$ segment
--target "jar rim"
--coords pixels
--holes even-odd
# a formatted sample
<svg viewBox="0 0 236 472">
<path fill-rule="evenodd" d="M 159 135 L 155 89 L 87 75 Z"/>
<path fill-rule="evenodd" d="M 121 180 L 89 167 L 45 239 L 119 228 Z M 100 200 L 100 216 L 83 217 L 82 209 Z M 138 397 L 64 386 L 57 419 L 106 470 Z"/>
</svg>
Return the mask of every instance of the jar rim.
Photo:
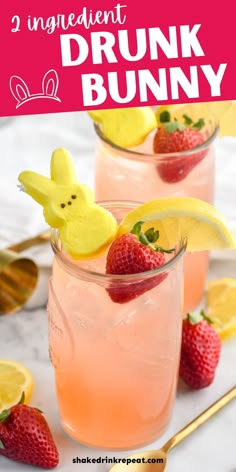
<svg viewBox="0 0 236 472">
<path fill-rule="evenodd" d="M 103 132 L 100 125 L 98 123 L 94 123 L 95 132 L 98 138 L 109 148 L 114 152 L 120 151 L 119 152 L 122 158 L 138 161 L 148 162 L 163 161 L 169 158 L 174 158 L 179 156 L 180 152 L 166 153 L 151 153 L 134 150 L 131 148 L 125 148 L 116 144 L 106 137 Z M 213 128 L 208 138 L 200 145 L 190 149 L 181 152 L 181 157 L 187 157 L 205 149 L 210 146 L 217 136 L 219 131 L 219 125 L 210 121 Z"/>
<path fill-rule="evenodd" d="M 141 278 L 144 280 L 170 270 L 175 266 L 185 253 L 187 245 L 187 239 L 180 239 L 176 243 L 174 256 L 162 266 L 152 270 L 135 274 L 116 275 L 99 272 L 85 268 L 75 262 L 83 262 L 83 260 L 76 259 L 74 260 L 67 254 L 63 252 L 58 229 L 52 229 L 51 234 L 51 245 L 54 253 L 60 265 L 73 276 L 85 279 L 92 279 L 98 283 L 103 284 L 109 281 L 109 286 L 112 286 L 119 281 L 119 285 L 136 282 Z M 141 203 L 126 201 L 101 201 L 96 203 L 110 210 L 111 209 L 116 207 L 123 208 L 134 208 Z"/>
</svg>

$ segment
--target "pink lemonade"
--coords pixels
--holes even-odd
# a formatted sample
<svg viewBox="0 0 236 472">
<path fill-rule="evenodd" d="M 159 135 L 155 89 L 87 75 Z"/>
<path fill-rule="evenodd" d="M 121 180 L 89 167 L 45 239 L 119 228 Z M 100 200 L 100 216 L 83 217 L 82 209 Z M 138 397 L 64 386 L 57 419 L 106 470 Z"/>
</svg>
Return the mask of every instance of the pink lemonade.
<svg viewBox="0 0 236 472">
<path fill-rule="evenodd" d="M 66 432 L 80 442 L 94 447 L 110 449 L 127 449 L 143 445 L 152 441 L 164 432 L 170 419 L 176 392 L 178 373 L 181 338 L 182 315 L 183 256 L 185 248 L 177 243 L 175 252 L 168 256 L 168 262 L 160 268 L 146 273 L 126 276 L 109 276 L 104 273 L 106 255 L 83 262 L 74 261 L 62 251 L 55 232 L 51 242 L 55 253 L 48 303 L 50 352 L 55 372 L 58 401 L 62 425 Z M 129 286 L 131 291 L 133 284 L 154 276 L 159 276 L 159 282 L 149 290 L 129 302 L 120 304 L 112 301 L 107 289 L 113 287 Z M 106 206 L 119 221 L 132 206 L 114 203 Z"/>
<path fill-rule="evenodd" d="M 95 183 L 96 200 L 100 201 L 113 200 L 129 200 L 143 202 L 158 198 L 170 196 L 187 196 L 197 198 L 213 204 L 214 188 L 214 157 L 213 142 L 217 134 L 217 129 L 208 129 L 204 145 L 182 153 L 185 159 L 193 159 L 195 154 L 204 151 L 204 157 L 183 180 L 175 183 L 168 183 L 161 178 L 157 170 L 159 165 L 167 161 L 172 162 L 178 154 L 153 154 L 153 133 L 143 145 L 131 150 L 125 150 L 114 145 L 105 138 L 98 126 L 95 126 L 97 137 Z M 184 266 L 185 292 L 184 314 L 196 308 L 200 302 L 203 294 L 208 266 L 208 252 L 199 252 L 195 254 L 186 254 Z"/>
</svg>

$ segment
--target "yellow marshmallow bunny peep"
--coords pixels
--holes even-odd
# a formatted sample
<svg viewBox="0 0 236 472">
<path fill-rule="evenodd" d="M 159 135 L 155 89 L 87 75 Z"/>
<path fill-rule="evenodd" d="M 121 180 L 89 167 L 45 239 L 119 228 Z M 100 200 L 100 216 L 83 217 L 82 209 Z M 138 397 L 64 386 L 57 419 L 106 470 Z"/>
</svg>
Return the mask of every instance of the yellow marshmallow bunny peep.
<svg viewBox="0 0 236 472">
<path fill-rule="evenodd" d="M 28 194 L 44 208 L 43 212 L 46 221 L 51 227 L 59 229 L 60 238 L 63 244 L 64 249 L 74 257 L 83 259 L 95 255 L 108 245 L 116 236 L 118 228 L 117 222 L 111 213 L 99 206 L 94 201 L 94 196 L 92 191 L 87 185 L 78 183 L 74 166 L 72 160 L 68 151 L 63 148 L 59 148 L 53 152 L 51 160 L 51 179 L 34 172 L 28 171 L 23 171 L 19 176 L 19 180 Z"/>
</svg>

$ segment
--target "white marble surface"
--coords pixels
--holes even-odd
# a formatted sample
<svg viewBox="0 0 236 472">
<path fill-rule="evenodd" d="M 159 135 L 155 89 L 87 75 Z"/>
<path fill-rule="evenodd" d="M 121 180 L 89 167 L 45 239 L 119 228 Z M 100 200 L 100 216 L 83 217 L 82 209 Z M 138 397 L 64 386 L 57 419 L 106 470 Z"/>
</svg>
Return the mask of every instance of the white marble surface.
<svg viewBox="0 0 236 472">
<path fill-rule="evenodd" d="M 27 167 L 43 172 L 48 171 L 47 167 L 52 149 L 62 145 L 70 148 L 80 169 L 81 181 L 92 184 L 94 136 L 90 120 L 83 114 L 65 114 L 53 116 L 41 116 L 15 118 L 0 129 L 1 155 L 0 196 L 2 203 L 0 207 L 0 239 L 2 248 L 11 242 L 20 240 L 27 236 L 41 231 L 44 227 L 40 209 L 36 209 L 28 198 L 22 199 L 19 206 L 19 195 L 16 185 L 18 172 Z M 86 448 L 67 437 L 60 426 L 54 383 L 54 377 L 48 354 L 47 319 L 45 310 L 47 282 L 50 271 L 51 255 L 40 250 L 33 255 L 40 260 L 44 275 L 40 289 L 25 309 L 15 314 L 0 317 L 0 358 L 11 358 L 23 363 L 32 371 L 35 381 L 35 386 L 31 404 L 43 410 L 49 423 L 60 453 L 60 462 L 57 470 L 61 472 L 72 472 L 76 470 L 83 472 L 107 472 L 110 466 L 103 464 L 72 464 L 73 457 L 127 457 L 127 452 L 118 452 L 97 451 Z M 189 438 L 170 453 L 166 472 L 236 472 L 236 399 Z M 198 392 L 193 392 L 180 383 L 171 424 L 162 438 L 147 448 L 159 448 L 169 438 L 236 383 L 236 337 L 224 343 L 220 362 L 214 384 L 210 387 Z M 233 158 L 236 152 L 236 140 L 229 139 L 217 142 L 217 205 L 226 213 L 234 228 L 236 224 L 235 201 L 235 179 L 233 173 L 236 167 Z M 235 263 L 229 256 L 227 260 L 212 258 L 209 277 L 236 276 Z M 35 468 L 14 462 L 0 456 L 0 470 L 6 472 L 33 472 Z M 128 471 L 126 464 L 123 470 Z"/>
<path fill-rule="evenodd" d="M 126 457 L 127 452 L 116 452 L 98 451 L 86 448 L 70 439 L 61 429 L 57 409 L 53 370 L 49 362 L 47 336 L 47 320 L 45 310 L 40 309 L 26 310 L 1 318 L 1 358 L 14 358 L 23 363 L 32 371 L 35 381 L 35 386 L 31 404 L 40 408 L 45 414 L 60 452 L 60 462 L 57 470 L 61 472 L 72 472 L 76 470 L 83 472 L 107 472 L 109 468 L 105 465 L 93 464 L 72 464 L 73 457 L 114 457 Z M 167 472 L 225 472 L 236 472 L 236 453 L 235 448 L 236 426 L 236 399 L 174 450 L 170 452 Z M 236 343 L 233 339 L 224 343 L 221 359 L 214 384 L 210 387 L 201 391 L 192 392 L 180 384 L 171 424 L 163 437 L 147 448 L 160 448 L 165 442 L 170 437 L 196 416 L 235 384 L 236 358 Z M 0 456 L 0 470 L 7 472 L 32 472 L 36 468 L 13 462 Z M 126 465 L 124 471 L 129 469 Z M 225 443 L 225 450 L 222 448 Z"/>
</svg>

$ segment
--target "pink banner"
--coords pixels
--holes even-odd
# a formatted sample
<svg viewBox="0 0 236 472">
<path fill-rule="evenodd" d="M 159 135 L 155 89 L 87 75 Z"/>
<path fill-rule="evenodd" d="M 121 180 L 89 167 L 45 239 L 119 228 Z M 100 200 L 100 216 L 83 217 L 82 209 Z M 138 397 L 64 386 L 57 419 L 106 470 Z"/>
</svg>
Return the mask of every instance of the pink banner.
<svg viewBox="0 0 236 472">
<path fill-rule="evenodd" d="M 75 111 L 97 108 L 113 108 L 189 102 L 226 100 L 236 98 L 235 83 L 236 76 L 234 34 L 235 27 L 234 0 L 225 0 L 220 10 L 216 3 L 199 0 L 194 5 L 188 1 L 162 3 L 148 0 L 139 5 L 137 1 L 129 0 L 119 3 L 108 0 L 78 2 L 73 0 L 52 2 L 43 1 L 39 2 L 11 0 L 7 6 L 1 6 L 0 24 L 1 46 L 0 99 L 0 116 Z"/>
</svg>

